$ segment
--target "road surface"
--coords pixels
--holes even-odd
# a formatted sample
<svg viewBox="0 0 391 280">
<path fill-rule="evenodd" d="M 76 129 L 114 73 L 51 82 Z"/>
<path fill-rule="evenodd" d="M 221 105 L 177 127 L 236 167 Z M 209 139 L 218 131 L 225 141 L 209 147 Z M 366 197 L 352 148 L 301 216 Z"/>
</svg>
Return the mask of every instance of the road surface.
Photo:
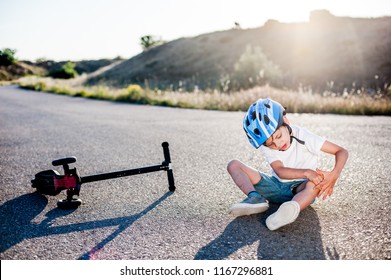
<svg viewBox="0 0 391 280">
<path fill-rule="evenodd" d="M 380 117 L 298 114 L 290 115 L 291 122 L 305 127 L 348 149 L 350 153 L 349 160 L 337 184 L 333 196 L 325 201 L 318 200 L 310 207 L 302 212 L 296 222 L 272 233 L 265 227 L 265 218 L 278 208 L 274 205 L 264 214 L 236 218 L 227 214 L 229 206 L 245 197 L 234 185 L 226 171 L 227 161 L 237 158 L 266 172 L 270 170 L 259 151 L 255 151 L 247 141 L 241 127 L 243 113 L 193 110 L 133 105 L 85 99 L 24 90 L 11 86 L 2 86 L 0 90 L 0 192 L 1 240 L 0 260 L 65 259 L 163 259 L 167 260 L 218 259 L 391 259 L 390 211 L 391 207 L 391 165 L 390 161 L 391 117 Z M 169 141 L 177 191 L 169 193 L 165 171 L 85 184 L 81 188 L 82 205 L 76 210 L 63 210 L 56 208 L 56 201 L 65 197 L 64 192 L 55 197 L 38 195 L 30 185 L 30 181 L 38 171 L 54 168 L 50 161 L 67 156 L 77 156 L 76 164 L 81 176 L 158 164 L 164 160 L 161 145 L 165 141 Z M 333 157 L 322 155 L 321 166 L 325 169 L 332 167 Z"/>
</svg>

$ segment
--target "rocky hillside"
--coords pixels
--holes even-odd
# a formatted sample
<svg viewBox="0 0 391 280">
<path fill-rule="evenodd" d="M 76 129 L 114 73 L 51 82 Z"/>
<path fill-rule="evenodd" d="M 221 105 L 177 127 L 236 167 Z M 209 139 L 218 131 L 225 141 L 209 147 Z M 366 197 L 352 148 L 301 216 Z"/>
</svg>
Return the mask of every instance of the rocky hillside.
<svg viewBox="0 0 391 280">
<path fill-rule="evenodd" d="M 54 72 L 59 70 L 62 66 L 69 61 L 58 61 L 46 60 L 38 62 L 24 61 L 17 61 L 9 65 L 0 65 L 0 81 L 10 81 L 18 79 L 18 78 L 30 75 L 41 76 L 45 76 L 49 75 Z M 74 61 L 75 69 L 78 74 L 86 73 L 87 74 L 95 72 L 99 69 L 103 69 L 108 66 L 120 60 L 120 58 L 113 59 L 87 60 L 78 61 Z"/>
<path fill-rule="evenodd" d="M 46 70 L 44 68 L 30 64 L 31 63 L 22 62 L 18 62 L 10 65 L 0 65 L 0 81 L 9 81 L 13 80 L 29 75 L 34 75 L 41 76 L 46 74 Z"/>
<path fill-rule="evenodd" d="M 249 46 L 260 51 L 275 65 L 281 70 L 278 81 L 270 81 L 259 79 L 255 83 L 275 82 L 281 87 L 297 88 L 299 85 L 308 86 L 317 91 L 329 90 L 341 92 L 345 88 L 382 88 L 391 82 L 391 17 L 375 18 L 358 18 L 336 17 L 325 11 L 316 11 L 311 13 L 309 22 L 297 23 L 281 23 L 271 19 L 262 27 L 251 29 L 236 29 L 221 31 L 190 38 L 181 38 L 150 49 L 89 80 L 88 85 L 103 83 L 118 87 L 123 87 L 129 84 L 136 83 L 153 88 L 185 88 L 191 90 L 195 86 L 202 88 L 220 87 L 222 83 L 227 83 L 235 74 L 235 66 L 243 57 Z"/>
</svg>

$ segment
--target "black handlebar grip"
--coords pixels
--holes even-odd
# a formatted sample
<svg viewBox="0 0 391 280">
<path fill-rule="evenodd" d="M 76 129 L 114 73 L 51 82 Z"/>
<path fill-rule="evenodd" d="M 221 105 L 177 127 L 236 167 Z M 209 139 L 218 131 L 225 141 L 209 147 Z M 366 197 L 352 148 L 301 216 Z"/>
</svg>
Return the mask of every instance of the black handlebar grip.
<svg viewBox="0 0 391 280">
<path fill-rule="evenodd" d="M 169 145 L 168 142 L 163 142 L 162 144 L 164 156 L 165 162 L 170 163 L 171 163 L 170 153 L 169 151 L 169 147 L 168 149 Z"/>
<path fill-rule="evenodd" d="M 171 163 L 170 153 L 169 150 L 169 146 L 168 142 L 163 142 L 162 144 L 164 156 L 165 161 L 163 162 L 168 166 L 167 173 L 168 178 L 169 190 L 172 192 L 174 192 L 176 188 L 175 185 L 173 173 Z"/>
</svg>

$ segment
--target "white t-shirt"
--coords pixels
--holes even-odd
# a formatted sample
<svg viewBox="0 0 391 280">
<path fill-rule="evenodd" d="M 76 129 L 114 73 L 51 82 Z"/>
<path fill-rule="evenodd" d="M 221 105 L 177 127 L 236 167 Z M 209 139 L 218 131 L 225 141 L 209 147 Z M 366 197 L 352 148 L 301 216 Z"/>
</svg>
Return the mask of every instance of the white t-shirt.
<svg viewBox="0 0 391 280">
<path fill-rule="evenodd" d="M 273 162 L 278 160 L 282 162 L 285 167 L 300 169 L 307 169 L 316 170 L 318 162 L 318 157 L 321 151 L 321 148 L 326 140 L 324 138 L 317 135 L 304 128 L 298 126 L 292 125 L 292 135 L 301 140 L 306 142 L 304 145 L 299 143 L 296 139 L 292 139 L 292 143 L 288 150 L 284 151 L 280 151 L 271 149 L 265 146 L 261 146 L 261 149 L 267 160 L 269 164 L 273 163 Z M 289 179 L 283 179 L 279 178 L 277 174 L 273 170 L 271 174 L 282 182 L 287 182 L 300 180 L 305 178 Z"/>
</svg>

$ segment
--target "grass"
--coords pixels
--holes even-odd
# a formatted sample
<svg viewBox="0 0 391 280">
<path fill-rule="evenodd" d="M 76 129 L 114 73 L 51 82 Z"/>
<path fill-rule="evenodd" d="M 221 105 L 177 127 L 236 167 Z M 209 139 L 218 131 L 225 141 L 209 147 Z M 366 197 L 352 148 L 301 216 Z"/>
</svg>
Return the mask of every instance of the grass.
<svg viewBox="0 0 391 280">
<path fill-rule="evenodd" d="M 378 95 L 361 94 L 357 92 L 345 93 L 341 95 L 337 95 L 329 92 L 318 94 L 307 91 L 300 90 L 296 91 L 276 89 L 268 86 L 257 87 L 252 89 L 230 93 L 221 93 L 217 91 L 203 92 L 161 91 L 148 89 L 144 89 L 137 85 L 130 85 L 126 88 L 120 89 L 116 89 L 105 86 L 85 87 L 72 84 L 70 80 L 63 80 L 47 78 L 27 77 L 19 80 L 19 86 L 23 88 L 77 97 L 141 104 L 198 109 L 232 111 L 246 111 L 251 103 L 260 98 L 264 98 L 269 97 L 281 103 L 291 113 L 324 113 L 358 115 L 391 115 L 391 95 Z"/>
</svg>

